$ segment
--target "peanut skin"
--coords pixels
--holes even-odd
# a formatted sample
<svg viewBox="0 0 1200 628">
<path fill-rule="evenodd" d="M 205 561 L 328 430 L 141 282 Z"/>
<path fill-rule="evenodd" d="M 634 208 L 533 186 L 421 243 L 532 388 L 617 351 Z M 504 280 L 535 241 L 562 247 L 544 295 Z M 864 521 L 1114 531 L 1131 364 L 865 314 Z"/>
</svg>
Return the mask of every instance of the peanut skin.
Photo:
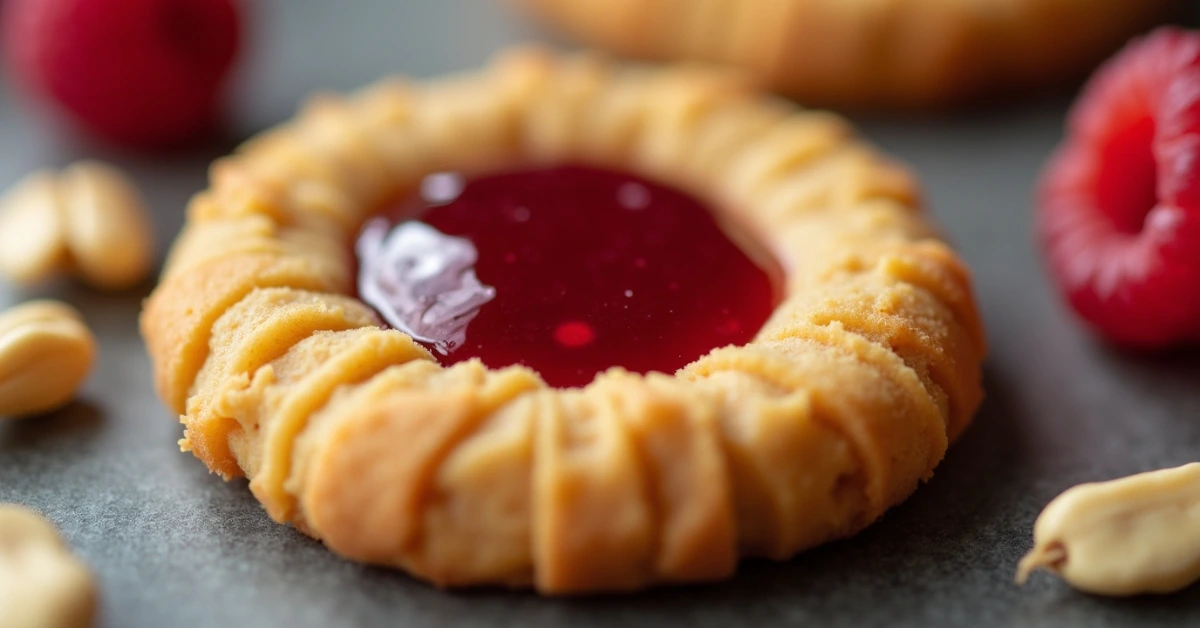
<svg viewBox="0 0 1200 628">
<path fill-rule="evenodd" d="M 1036 521 L 1034 531 L 1035 547 L 1020 561 L 1016 581 L 1023 584 L 1033 570 L 1042 569 L 1055 573 L 1079 590 L 1100 595 L 1120 596 L 1177 591 L 1200 579 L 1200 462 L 1184 466 L 1139 474 L 1107 482 L 1084 484 L 1071 488 L 1050 502 Z"/>
</svg>

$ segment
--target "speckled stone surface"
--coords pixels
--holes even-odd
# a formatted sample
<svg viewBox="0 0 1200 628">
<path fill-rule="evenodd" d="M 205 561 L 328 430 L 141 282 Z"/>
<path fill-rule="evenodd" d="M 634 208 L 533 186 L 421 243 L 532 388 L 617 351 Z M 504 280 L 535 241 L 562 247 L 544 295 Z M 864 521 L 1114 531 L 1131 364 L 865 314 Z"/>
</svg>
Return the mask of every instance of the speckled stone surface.
<svg viewBox="0 0 1200 628">
<path fill-rule="evenodd" d="M 25 503 L 46 512 L 99 577 L 103 598 L 102 625 L 111 628 L 178 626 L 658 626 L 1061 626 L 1200 625 L 1200 587 L 1174 597 L 1115 601 L 1081 595 L 1042 575 L 1022 589 L 1011 584 L 1016 561 L 1030 544 L 1030 526 L 1043 504 L 1069 485 L 1200 459 L 1200 353 L 1140 357 L 1114 352 L 1093 341 L 1067 317 L 1042 277 L 1029 235 L 1031 187 L 1038 168 L 1059 135 L 1065 103 L 1061 100 L 946 120 L 860 120 L 865 133 L 922 172 L 934 212 L 973 266 L 994 349 L 986 369 L 987 402 L 971 428 L 949 454 L 932 482 L 857 538 L 823 547 L 786 563 L 748 562 L 732 581 L 703 587 L 661 589 L 640 595 L 584 600 L 545 600 L 529 594 L 499 592 L 445 593 L 398 574 L 346 563 L 302 535 L 269 521 L 241 481 L 225 484 L 175 447 L 181 429 L 155 398 L 135 319 L 144 290 L 105 296 L 66 283 L 23 294 L 0 287 L 0 306 L 43 294 L 79 304 L 101 340 L 102 361 L 78 403 L 44 419 L 0 425 L 0 500 Z M 156 208 L 159 233 L 166 242 L 180 226 L 185 200 L 204 185 L 205 164 L 251 132 L 287 117 L 311 89 L 350 89 L 390 72 L 430 74 L 476 65 L 503 43 L 528 37 L 532 31 L 494 2 L 478 0 L 432 2 L 264 0 L 257 3 L 229 139 L 176 157 L 135 157 L 72 142 L 0 90 L 0 184 L 7 184 L 33 168 L 86 156 L 109 158 L 130 169 Z"/>
</svg>

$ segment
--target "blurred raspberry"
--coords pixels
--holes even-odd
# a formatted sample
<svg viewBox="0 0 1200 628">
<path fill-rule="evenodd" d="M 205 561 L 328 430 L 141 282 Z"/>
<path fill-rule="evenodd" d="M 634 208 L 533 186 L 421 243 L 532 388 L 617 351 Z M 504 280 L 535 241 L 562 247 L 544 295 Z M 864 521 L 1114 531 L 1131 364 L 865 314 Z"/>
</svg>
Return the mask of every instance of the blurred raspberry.
<svg viewBox="0 0 1200 628">
<path fill-rule="evenodd" d="M 1200 340 L 1200 33 L 1166 27 L 1130 46 L 1096 73 L 1071 113 L 1067 139 L 1047 166 L 1040 189 L 1039 235 L 1051 274 L 1075 311 L 1103 335 L 1122 344 L 1150 347 Z"/>
<path fill-rule="evenodd" d="M 236 0 L 6 0 L 3 4 L 3 44 L 9 66 L 25 88 L 37 96 L 53 102 L 78 127 L 99 138 L 134 148 L 163 148 L 194 139 L 211 126 L 219 108 L 222 91 L 239 46 L 240 19 Z"/>
</svg>

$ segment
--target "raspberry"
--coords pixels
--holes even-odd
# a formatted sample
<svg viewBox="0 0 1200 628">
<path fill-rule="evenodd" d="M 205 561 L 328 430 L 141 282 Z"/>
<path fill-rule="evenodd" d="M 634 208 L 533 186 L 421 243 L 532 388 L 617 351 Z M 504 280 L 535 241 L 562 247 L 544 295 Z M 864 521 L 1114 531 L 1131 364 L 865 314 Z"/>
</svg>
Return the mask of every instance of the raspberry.
<svg viewBox="0 0 1200 628">
<path fill-rule="evenodd" d="M 1039 193 L 1038 233 L 1049 270 L 1075 311 L 1101 334 L 1118 343 L 1137 347 L 1157 347 L 1200 339 L 1200 33 L 1165 28 L 1131 44 L 1094 75 L 1070 114 L 1066 139 L 1047 165 Z"/>
<path fill-rule="evenodd" d="M 110 142 L 141 148 L 156 148 L 181 143 L 211 127 L 225 80 L 239 45 L 239 16 L 233 0 L 6 0 L 3 19 L 5 53 L 13 72 L 33 94 L 52 101 L 80 128 Z"/>
</svg>

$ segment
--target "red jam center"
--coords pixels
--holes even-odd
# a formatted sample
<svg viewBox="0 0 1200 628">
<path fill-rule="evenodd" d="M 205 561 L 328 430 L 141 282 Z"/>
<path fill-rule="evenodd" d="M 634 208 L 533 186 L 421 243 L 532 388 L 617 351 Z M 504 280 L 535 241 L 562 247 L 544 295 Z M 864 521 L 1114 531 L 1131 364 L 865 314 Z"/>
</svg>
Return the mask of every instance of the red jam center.
<svg viewBox="0 0 1200 628">
<path fill-rule="evenodd" d="M 538 371 L 550 385 L 565 387 L 586 385 L 597 373 L 616 365 L 635 372 L 672 372 L 717 347 L 748 342 L 769 316 L 776 300 L 771 276 L 731 241 L 704 204 L 680 191 L 624 173 L 576 165 L 487 175 L 465 181 L 448 173 L 426 178 L 421 194 L 392 207 L 383 215 L 395 226 L 416 219 L 447 235 L 455 246 L 473 243 L 477 257 L 469 284 L 495 289 L 479 299 L 459 344 L 438 358 L 447 365 L 477 356 L 492 369 L 520 363 Z M 425 263 L 400 262 L 409 269 Z"/>
</svg>

